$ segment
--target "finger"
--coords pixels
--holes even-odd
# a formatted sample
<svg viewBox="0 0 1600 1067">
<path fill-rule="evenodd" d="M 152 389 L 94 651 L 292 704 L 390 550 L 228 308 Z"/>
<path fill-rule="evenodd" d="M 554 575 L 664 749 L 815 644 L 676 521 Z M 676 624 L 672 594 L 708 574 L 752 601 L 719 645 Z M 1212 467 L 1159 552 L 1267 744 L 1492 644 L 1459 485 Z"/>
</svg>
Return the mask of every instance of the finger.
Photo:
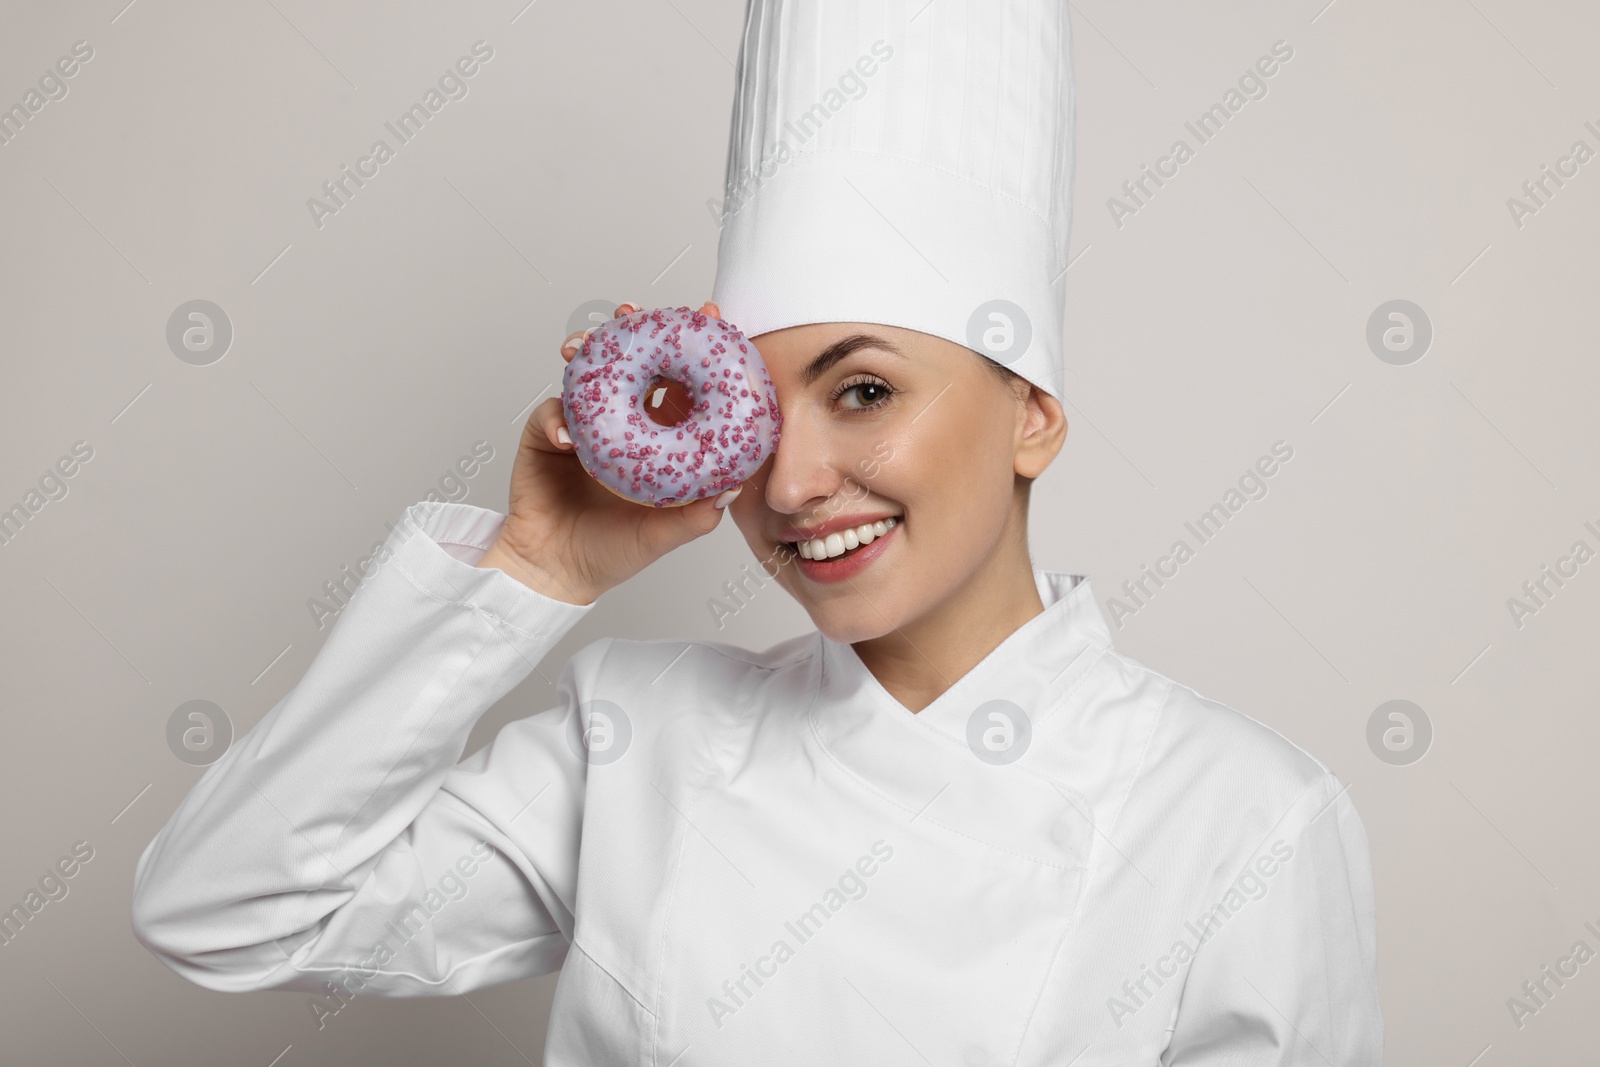
<svg viewBox="0 0 1600 1067">
<path fill-rule="evenodd" d="M 563 341 L 561 348 L 561 356 L 567 363 L 575 357 L 583 342 L 599 325 L 595 325 L 583 330 L 572 333 Z"/>
<path fill-rule="evenodd" d="M 744 487 L 743 483 L 732 488 L 695 501 L 687 505 L 666 510 L 676 514 L 685 541 L 709 532 L 718 525 L 729 504 L 742 493 Z"/>
<path fill-rule="evenodd" d="M 562 400 L 558 397 L 551 397 L 536 406 L 524 429 L 523 444 L 539 451 L 572 454 L 573 448 L 566 425 Z"/>
<path fill-rule="evenodd" d="M 570 362 L 580 348 L 584 339 L 598 327 L 592 326 L 587 329 L 570 334 L 562 344 L 561 351 L 564 360 Z M 617 306 L 613 318 L 619 318 L 643 309 L 633 303 L 625 303 Z"/>
<path fill-rule="evenodd" d="M 722 314 L 720 308 L 715 302 L 708 301 L 701 307 L 701 312 L 717 319 L 722 319 Z"/>
<path fill-rule="evenodd" d="M 714 507 L 715 497 L 707 497 L 685 505 L 657 509 L 655 513 L 647 516 L 644 524 L 651 552 L 663 554 L 709 533 L 719 525 L 725 510 Z"/>
</svg>

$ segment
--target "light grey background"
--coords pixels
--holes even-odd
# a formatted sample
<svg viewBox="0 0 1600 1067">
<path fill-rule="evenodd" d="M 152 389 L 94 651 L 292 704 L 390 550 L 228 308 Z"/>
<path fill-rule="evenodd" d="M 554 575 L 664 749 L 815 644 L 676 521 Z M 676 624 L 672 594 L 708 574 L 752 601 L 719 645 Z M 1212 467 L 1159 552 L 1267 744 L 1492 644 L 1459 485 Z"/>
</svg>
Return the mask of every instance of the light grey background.
<svg viewBox="0 0 1600 1067">
<path fill-rule="evenodd" d="M 0 510 L 17 502 L 80 439 L 95 455 L 0 553 L 0 809 L 5 813 L 0 902 L 9 907 L 78 839 L 96 856 L 0 955 L 0 1064 L 537 1064 L 554 976 L 437 1001 L 358 1000 L 319 1032 L 305 994 L 220 995 L 185 984 L 133 941 L 126 916 L 135 859 L 200 773 L 167 749 L 167 718 L 186 700 L 215 700 L 242 734 L 294 684 L 324 639 L 306 605 L 481 438 L 496 456 L 468 485 L 468 502 L 501 508 L 522 414 L 560 384 L 557 345 L 574 310 L 591 299 L 696 306 L 709 292 L 742 0 L 372 3 L 101 1 L 5 6 L 0 37 L 0 106 L 10 107 L 78 39 L 95 55 L 0 153 Z M 1600 160 L 1591 161 L 1519 228 L 1505 202 L 1600 122 L 1597 9 L 1574 0 L 1323 0 L 1210 4 L 1086 0 L 1074 6 L 1079 127 L 1076 217 L 1066 313 L 1071 430 L 1063 455 L 1035 489 L 1032 534 L 1036 565 L 1090 574 L 1104 603 L 1280 439 L 1295 456 L 1114 638 L 1129 653 L 1277 728 L 1348 781 L 1372 840 L 1389 1063 L 1544 1065 L 1595 1055 L 1600 962 L 1591 962 L 1519 1030 L 1505 1002 L 1600 923 L 1595 694 L 1600 562 L 1590 562 L 1519 628 L 1506 601 L 1600 522 L 1593 323 Z M 731 522 L 606 596 L 544 667 L 601 636 L 687 635 L 761 647 L 812 627 L 775 585 L 718 631 L 706 603 L 752 557 Z M 454 100 L 319 229 L 305 204 L 481 38 L 495 53 Z M 1295 54 L 1212 142 L 1119 228 L 1106 204 L 1278 40 Z M 165 343 L 168 315 L 192 298 L 216 302 L 233 322 L 232 349 L 209 367 L 179 361 Z M 1436 333 L 1425 358 L 1405 367 L 1379 361 L 1364 340 L 1371 311 L 1401 297 L 1424 308 Z M 1368 748 L 1368 716 L 1395 697 L 1417 702 L 1435 729 L 1424 759 L 1395 767 Z M 481 721 L 468 750 L 555 697 L 537 675 Z"/>
</svg>

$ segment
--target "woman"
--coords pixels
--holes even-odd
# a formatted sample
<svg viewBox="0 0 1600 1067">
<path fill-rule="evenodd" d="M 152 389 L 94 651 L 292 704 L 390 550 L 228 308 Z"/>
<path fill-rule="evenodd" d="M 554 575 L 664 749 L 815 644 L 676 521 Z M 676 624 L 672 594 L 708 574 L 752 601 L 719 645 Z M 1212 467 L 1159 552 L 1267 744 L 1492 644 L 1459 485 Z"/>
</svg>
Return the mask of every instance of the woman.
<svg viewBox="0 0 1600 1067">
<path fill-rule="evenodd" d="M 753 339 L 773 378 L 784 425 L 780 448 L 746 484 L 715 499 L 660 511 L 627 503 L 592 481 L 572 454 L 556 399 L 534 410 L 515 460 L 509 516 L 459 504 L 416 505 L 299 685 L 207 772 L 139 861 L 132 918 L 139 939 L 181 975 L 214 990 L 303 989 L 320 1027 L 357 996 L 447 995 L 560 968 L 544 1061 L 552 1065 L 635 1063 L 1375 1064 L 1381 1061 L 1370 872 L 1362 823 L 1332 772 L 1277 734 L 1116 652 L 1086 578 L 1032 569 L 1026 537 L 1030 486 L 1063 446 L 1056 289 L 1065 243 L 1060 156 L 1048 150 L 999 154 L 983 165 L 990 182 L 1008 181 L 995 159 L 1041 168 L 1044 229 L 1036 242 L 1012 224 L 1027 197 L 973 198 L 974 176 L 912 158 L 931 141 L 870 154 L 855 139 L 926 112 L 926 84 L 911 92 L 886 61 L 849 127 L 830 117 L 817 142 L 725 224 L 714 296 Z M 952 42 L 1034 49 L 1003 68 L 1015 85 L 958 78 L 964 109 L 1028 86 L 1017 106 L 1053 138 L 1066 79 L 1037 77 L 1066 56 L 1065 11 L 1017 0 L 913 16 L 899 6 L 826 2 L 800 12 L 757 0 L 747 21 L 728 190 L 743 159 L 766 158 L 784 108 L 873 37 L 880 7 L 899 18 L 901 71 Z M 668 552 L 714 529 L 725 507 L 772 577 L 807 610 L 818 630 L 761 652 L 710 642 L 600 640 L 574 654 L 561 676 L 557 706 L 507 724 L 487 747 L 458 763 L 470 730 L 605 594 Z M 996 290 L 1029 315 L 1036 343 L 1017 356 L 962 342 L 967 321 Z M 863 237 L 877 180 L 901 192 L 894 236 Z M 944 288 L 916 276 L 915 254 L 946 265 Z M 952 230 L 964 255 L 957 271 L 939 241 Z M 870 542 L 844 553 L 843 528 Z"/>
</svg>

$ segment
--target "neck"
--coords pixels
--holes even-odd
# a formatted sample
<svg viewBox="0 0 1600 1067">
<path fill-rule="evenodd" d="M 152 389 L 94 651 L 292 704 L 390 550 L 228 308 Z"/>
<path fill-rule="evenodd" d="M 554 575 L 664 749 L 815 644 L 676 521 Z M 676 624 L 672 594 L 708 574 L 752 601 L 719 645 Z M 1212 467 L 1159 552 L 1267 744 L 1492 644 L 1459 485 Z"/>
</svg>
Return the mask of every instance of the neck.
<svg viewBox="0 0 1600 1067">
<path fill-rule="evenodd" d="M 877 638 L 851 643 L 859 658 L 887 692 L 914 714 L 923 710 L 1025 623 L 1044 611 L 1023 534 L 1007 538 L 961 585 L 930 611 Z"/>
</svg>

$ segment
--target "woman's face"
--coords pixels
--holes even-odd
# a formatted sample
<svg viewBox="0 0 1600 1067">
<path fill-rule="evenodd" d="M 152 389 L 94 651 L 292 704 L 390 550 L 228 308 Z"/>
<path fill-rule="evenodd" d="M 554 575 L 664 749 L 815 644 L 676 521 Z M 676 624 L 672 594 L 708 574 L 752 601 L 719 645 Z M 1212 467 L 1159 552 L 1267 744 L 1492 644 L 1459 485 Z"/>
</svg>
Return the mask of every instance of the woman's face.
<svg viewBox="0 0 1600 1067">
<path fill-rule="evenodd" d="M 865 323 L 818 323 L 775 331 L 752 338 L 771 374 L 783 419 L 780 444 L 729 508 L 761 565 L 806 609 L 820 632 L 846 644 L 878 637 L 915 620 L 973 581 L 1008 536 L 1026 553 L 1025 496 L 1015 476 L 1036 477 L 1059 449 L 1064 428 L 1057 402 L 1039 389 L 1026 394 L 1001 380 L 979 355 L 962 346 L 921 332 Z M 892 518 L 888 532 L 839 555 L 810 560 L 800 543 L 835 533 L 848 545 L 844 530 Z"/>
</svg>

